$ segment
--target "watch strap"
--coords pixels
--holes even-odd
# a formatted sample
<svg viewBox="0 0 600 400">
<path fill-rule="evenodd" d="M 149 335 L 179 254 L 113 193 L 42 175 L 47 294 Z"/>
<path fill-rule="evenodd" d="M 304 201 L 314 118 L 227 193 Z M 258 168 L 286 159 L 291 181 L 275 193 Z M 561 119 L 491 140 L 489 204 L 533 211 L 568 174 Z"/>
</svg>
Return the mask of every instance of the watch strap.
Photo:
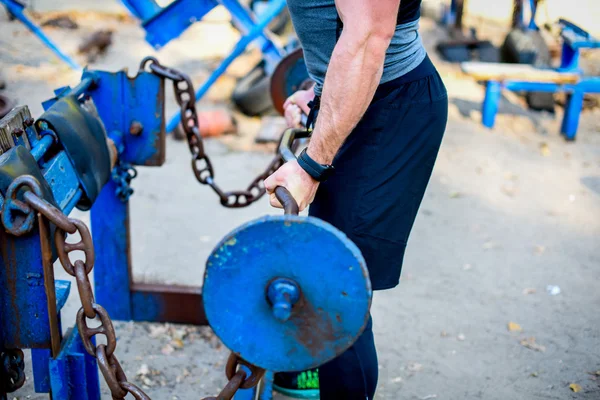
<svg viewBox="0 0 600 400">
<path fill-rule="evenodd" d="M 317 181 L 321 182 L 327 179 L 333 167 L 329 165 L 322 165 L 313 160 L 307 153 L 306 147 L 300 154 L 297 158 L 298 163 L 302 169 L 306 171 L 311 177 Z"/>
</svg>

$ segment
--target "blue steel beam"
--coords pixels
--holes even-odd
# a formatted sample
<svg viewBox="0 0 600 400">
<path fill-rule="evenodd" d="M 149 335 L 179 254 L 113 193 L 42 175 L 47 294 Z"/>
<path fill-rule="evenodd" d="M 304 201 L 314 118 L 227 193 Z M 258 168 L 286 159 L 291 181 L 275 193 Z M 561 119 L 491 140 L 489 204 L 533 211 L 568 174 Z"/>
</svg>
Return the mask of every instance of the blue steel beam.
<svg viewBox="0 0 600 400">
<path fill-rule="evenodd" d="M 235 59 L 244 52 L 249 44 L 263 33 L 263 31 L 273 18 L 282 10 L 285 5 L 285 0 L 274 0 L 264 12 L 261 17 L 261 21 L 257 24 L 253 26 L 247 34 L 241 37 L 230 54 L 223 60 L 219 66 L 210 76 L 199 89 L 196 93 L 196 100 L 200 99 L 226 70 Z M 172 132 L 180 122 L 181 118 L 181 114 L 179 110 L 170 120 L 166 128 L 167 132 Z M 230 0 L 219 0 L 222 2 L 227 2 Z"/>
<path fill-rule="evenodd" d="M 75 70 L 80 70 L 81 66 L 69 56 L 60 50 L 56 44 L 34 23 L 24 14 L 24 10 L 25 6 L 14 0 L 0 0 L 14 16 L 18 19 L 35 35 L 42 41 L 44 45 L 50 49 L 57 56 Z"/>
<path fill-rule="evenodd" d="M 94 270 L 95 290 L 96 303 L 103 305 L 113 319 L 122 320 L 132 320 L 130 285 L 131 281 L 130 270 L 131 257 L 130 253 L 129 204 L 118 199 L 116 194 L 117 185 L 111 180 L 103 188 L 91 209 L 91 219 L 94 247 L 102 250 L 102 255 L 97 257 Z"/>
</svg>

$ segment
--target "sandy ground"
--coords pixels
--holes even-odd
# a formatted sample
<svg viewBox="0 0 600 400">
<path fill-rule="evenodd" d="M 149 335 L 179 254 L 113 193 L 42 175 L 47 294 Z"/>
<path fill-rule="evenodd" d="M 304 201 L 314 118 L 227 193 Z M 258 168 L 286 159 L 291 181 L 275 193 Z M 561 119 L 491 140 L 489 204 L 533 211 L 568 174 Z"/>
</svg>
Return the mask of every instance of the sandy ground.
<svg viewBox="0 0 600 400">
<path fill-rule="evenodd" d="M 494 130 L 481 127 L 479 110 L 484 89 L 460 73 L 457 67 L 440 61 L 432 49 L 444 32 L 430 20 L 423 20 L 422 31 L 427 46 L 446 83 L 450 96 L 450 121 L 436 167 L 409 242 L 401 284 L 397 289 L 375 293 L 373 305 L 374 328 L 380 357 L 379 399 L 600 399 L 600 381 L 600 293 L 600 112 L 596 109 L 583 113 L 577 141 L 568 144 L 558 135 L 562 110 L 554 116 L 526 111 L 518 97 L 506 93 Z M 214 245 L 226 233 L 247 220 L 273 212 L 266 200 L 241 211 L 221 208 L 211 190 L 197 185 L 189 168 L 187 145 L 168 139 L 167 163 L 161 168 L 140 168 L 132 201 L 134 275 L 137 281 L 201 284 L 204 261 Z M 119 343 L 117 352 L 131 380 L 145 387 L 153 399 L 194 399 L 216 394 L 225 381 L 223 369 L 227 352 L 206 328 L 123 322 L 117 324 Z M 80 10 L 72 15 L 81 27 L 76 31 L 48 28 L 47 33 L 73 55 L 82 37 L 99 28 L 115 29 L 113 46 L 90 67 L 116 70 L 127 66 L 133 72 L 143 56 L 156 53 L 163 62 L 188 72 L 198 85 L 237 39 L 222 9 L 210 15 L 209 22 L 198 24 L 157 53 L 145 43 L 143 31 L 130 20 L 118 4 L 85 1 L 55 2 L 38 0 L 33 3 L 41 21 L 49 16 L 51 10 Z M 4 93 L 30 107 L 34 116 L 41 115 L 40 102 L 51 96 L 53 88 L 78 82 L 79 73 L 70 71 L 21 26 L 0 12 L 0 75 L 8 82 Z M 244 187 L 271 157 L 269 149 L 252 144 L 261 121 L 240 117 L 240 135 L 206 142 L 225 189 Z M 201 103 L 201 107 L 229 107 L 228 97 L 235 78 L 250 68 L 258 55 L 254 52 L 239 60 Z M 74 294 L 63 311 L 64 327 L 72 324 L 77 305 Z M 35 393 L 30 381 L 12 397 L 37 399 L 46 397 Z M 547 285 L 560 286 L 560 295 L 548 294 Z M 508 331 L 509 321 L 520 325 L 521 331 Z M 582 387 L 577 394 L 568 387 L 573 383 Z M 168 111 L 174 111 L 174 102 L 169 98 Z"/>
</svg>

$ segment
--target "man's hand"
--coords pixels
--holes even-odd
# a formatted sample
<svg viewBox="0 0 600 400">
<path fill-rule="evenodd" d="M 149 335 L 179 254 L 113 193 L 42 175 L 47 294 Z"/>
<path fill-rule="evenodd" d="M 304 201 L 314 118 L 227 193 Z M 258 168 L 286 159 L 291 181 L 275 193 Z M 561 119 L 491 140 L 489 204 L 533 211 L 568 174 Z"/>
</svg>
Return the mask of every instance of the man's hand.
<svg viewBox="0 0 600 400">
<path fill-rule="evenodd" d="M 307 104 L 316 97 L 312 88 L 308 90 L 301 90 L 297 91 L 285 101 L 284 105 L 283 105 L 285 113 L 284 114 L 288 127 L 293 128 L 297 128 L 301 127 L 301 117 L 302 113 L 307 115 L 311 111 Z"/>
<path fill-rule="evenodd" d="M 281 186 L 285 187 L 291 194 L 298 204 L 300 211 L 304 210 L 314 199 L 319 183 L 309 175 L 299 166 L 298 162 L 294 160 L 286 163 L 264 181 L 265 188 L 270 197 L 270 205 L 277 208 L 283 208 L 274 193 L 276 187 Z"/>
</svg>

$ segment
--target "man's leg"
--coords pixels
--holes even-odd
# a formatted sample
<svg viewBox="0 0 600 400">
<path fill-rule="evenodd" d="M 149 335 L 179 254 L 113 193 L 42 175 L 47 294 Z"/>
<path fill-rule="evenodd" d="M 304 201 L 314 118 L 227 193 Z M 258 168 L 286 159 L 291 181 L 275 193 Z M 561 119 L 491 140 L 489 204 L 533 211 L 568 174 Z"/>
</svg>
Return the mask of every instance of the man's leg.
<svg viewBox="0 0 600 400">
<path fill-rule="evenodd" d="M 319 367 L 320 400 L 372 400 L 377 386 L 378 374 L 378 363 L 372 328 L 372 322 L 370 318 L 364 331 L 357 341 L 345 352 L 333 360 Z"/>
</svg>

